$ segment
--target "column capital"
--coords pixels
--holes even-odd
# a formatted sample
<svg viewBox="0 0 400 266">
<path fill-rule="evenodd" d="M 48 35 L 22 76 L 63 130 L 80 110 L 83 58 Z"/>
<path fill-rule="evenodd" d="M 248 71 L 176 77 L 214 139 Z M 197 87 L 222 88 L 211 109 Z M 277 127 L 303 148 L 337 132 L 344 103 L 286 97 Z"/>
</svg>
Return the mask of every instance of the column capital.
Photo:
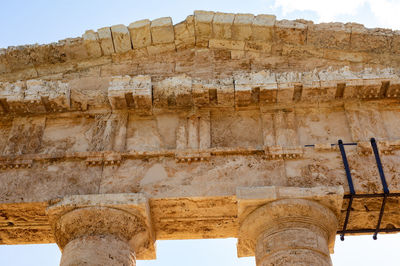
<svg viewBox="0 0 400 266">
<path fill-rule="evenodd" d="M 258 237 L 265 233 L 269 234 L 268 231 L 272 234 L 288 228 L 308 227 L 312 230 L 319 228 L 328 241 L 329 249 L 332 254 L 337 229 L 338 221 L 342 204 L 344 192 L 342 187 L 318 187 L 308 188 L 286 187 L 272 187 L 243 187 L 237 189 L 238 211 L 239 228 L 237 250 L 239 257 L 254 256 L 256 252 L 256 246 Z"/>
<path fill-rule="evenodd" d="M 137 259 L 155 259 L 155 248 L 154 244 L 155 240 L 151 222 L 148 201 L 144 194 L 140 193 L 126 193 L 122 194 L 109 194 L 77 195 L 67 196 L 61 199 L 52 200 L 47 208 L 47 212 L 54 234 L 56 242 L 62 251 L 69 242 L 77 238 L 88 237 L 99 235 L 108 235 L 113 236 L 127 242 L 135 253 Z"/>
</svg>

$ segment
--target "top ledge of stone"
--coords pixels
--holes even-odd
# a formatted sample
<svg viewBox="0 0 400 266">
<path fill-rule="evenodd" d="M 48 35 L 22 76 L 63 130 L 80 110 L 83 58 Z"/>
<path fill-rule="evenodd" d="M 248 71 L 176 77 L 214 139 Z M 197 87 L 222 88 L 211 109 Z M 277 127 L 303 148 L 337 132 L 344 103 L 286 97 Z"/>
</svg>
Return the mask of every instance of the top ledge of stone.
<svg viewBox="0 0 400 266">
<path fill-rule="evenodd" d="M 114 53 L 125 53 L 132 49 L 150 47 L 151 45 L 169 43 L 168 51 L 175 51 L 174 42 L 182 42 L 174 31 L 169 28 L 173 26 L 172 18 L 168 17 L 162 17 L 152 21 L 145 19 L 134 22 L 127 26 L 121 24 L 101 28 L 96 31 L 88 30 L 81 37 L 64 39 L 53 43 L 41 45 L 36 44 L 17 46 L 11 46 L 6 49 L 0 49 L 0 74 L 4 79 L 8 79 L 10 73 L 21 72 L 29 68 L 45 66 L 49 64 L 67 63 L 86 60 L 91 60 L 96 57 L 108 56 Z M 222 25 L 221 30 L 228 32 L 222 38 L 228 41 L 235 39 L 239 33 L 246 34 L 245 38 L 250 38 L 252 30 L 247 26 L 259 28 L 266 27 L 268 32 L 278 28 L 282 31 L 296 29 L 305 30 L 308 26 L 312 29 L 323 33 L 324 31 L 349 32 L 364 35 L 361 39 L 372 37 L 377 38 L 388 44 L 394 43 L 383 52 L 398 53 L 397 47 L 399 32 L 380 28 L 369 29 L 360 24 L 354 23 L 328 23 L 314 24 L 310 21 L 300 19 L 294 20 L 276 20 L 276 16 L 263 14 L 259 15 L 226 13 L 198 10 L 185 21 L 188 33 L 185 33 L 185 41 L 192 42 L 197 39 L 196 34 L 205 34 L 204 41 L 211 36 L 209 32 L 211 24 Z M 371 49 L 366 45 L 354 45 L 351 49 L 355 52 L 373 52 L 380 51 L 381 47 Z M 117 42 L 114 47 L 119 48 L 118 40 L 112 38 L 115 33 L 124 35 L 124 49 L 114 49 L 113 42 Z M 157 35 L 168 33 L 168 42 L 157 42 L 149 34 Z M 149 32 L 145 29 L 139 33 L 130 30 L 149 26 L 157 30 Z M 142 46 L 129 45 L 129 41 L 133 42 L 140 38 L 144 38 Z M 304 46 L 308 44 L 300 42 L 295 45 Z M 18 75 L 11 75 L 13 81 Z M 276 36 L 286 36 L 282 32 Z M 271 40 L 263 40 L 269 45 Z M 235 36 L 231 38 L 231 29 Z M 195 27 L 189 26 L 194 21 Z M 131 40 L 127 39 L 125 35 L 130 36 Z M 289 37 L 288 43 L 293 42 Z M 43 75 L 36 73 L 37 77 Z M 21 79 L 27 79 L 24 75 Z"/>
<path fill-rule="evenodd" d="M 128 28 L 132 29 L 133 28 L 139 28 L 150 25 L 150 23 L 151 23 L 149 19 L 144 19 L 142 20 L 138 20 L 140 21 L 133 22 L 129 24 Z"/>
<path fill-rule="evenodd" d="M 161 27 L 168 26 L 172 25 L 172 21 L 171 17 L 163 17 L 161 18 L 156 19 L 152 21 L 151 22 L 151 26 L 154 27 Z"/>
</svg>

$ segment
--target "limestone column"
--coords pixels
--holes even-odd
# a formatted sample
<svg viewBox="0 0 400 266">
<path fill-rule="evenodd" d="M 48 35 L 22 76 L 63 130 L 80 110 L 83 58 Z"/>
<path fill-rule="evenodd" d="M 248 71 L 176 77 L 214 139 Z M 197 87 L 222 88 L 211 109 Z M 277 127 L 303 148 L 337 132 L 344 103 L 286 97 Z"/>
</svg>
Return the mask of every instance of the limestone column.
<svg viewBox="0 0 400 266">
<path fill-rule="evenodd" d="M 343 195 L 342 191 L 334 189 L 339 193 L 333 194 L 328 193 L 333 189 L 327 189 L 320 191 L 313 189 L 283 188 L 272 187 L 265 189 L 266 195 L 272 197 L 261 200 L 257 196 L 252 199 L 242 199 L 242 204 L 247 205 L 239 211 L 241 223 L 239 232 L 238 253 L 243 256 L 255 255 L 257 266 L 263 266 L 272 265 L 276 266 L 285 265 L 316 265 L 320 266 L 331 265 L 330 250 L 332 252 L 338 224 L 338 214 L 340 210 Z M 325 199 L 323 195 L 326 191 Z"/>
<path fill-rule="evenodd" d="M 54 233 L 55 239 L 62 252 L 61 266 L 94 265 L 111 265 L 136 266 L 136 256 L 146 259 L 150 259 L 154 257 L 155 252 L 154 247 L 154 241 L 149 218 L 147 200 L 140 194 L 107 194 L 105 195 L 89 195 L 69 196 L 50 205 L 47 210 Z"/>
</svg>

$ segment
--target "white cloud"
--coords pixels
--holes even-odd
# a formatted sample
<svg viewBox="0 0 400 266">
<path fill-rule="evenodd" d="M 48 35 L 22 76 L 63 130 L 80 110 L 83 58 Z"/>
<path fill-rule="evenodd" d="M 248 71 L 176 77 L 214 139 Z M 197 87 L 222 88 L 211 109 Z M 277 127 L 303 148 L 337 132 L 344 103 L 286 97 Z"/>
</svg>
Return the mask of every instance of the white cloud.
<svg viewBox="0 0 400 266">
<path fill-rule="evenodd" d="M 371 12 L 375 16 L 374 20 L 378 21 L 380 27 L 384 27 L 396 29 L 400 29 L 400 0 L 334 0 L 336 1 L 328 0 L 275 0 L 275 8 L 281 7 L 284 15 L 290 12 L 299 11 L 314 11 L 318 14 L 320 22 L 328 22 L 335 21 L 335 18 L 340 15 L 354 15 L 366 4 L 370 8 Z"/>
</svg>

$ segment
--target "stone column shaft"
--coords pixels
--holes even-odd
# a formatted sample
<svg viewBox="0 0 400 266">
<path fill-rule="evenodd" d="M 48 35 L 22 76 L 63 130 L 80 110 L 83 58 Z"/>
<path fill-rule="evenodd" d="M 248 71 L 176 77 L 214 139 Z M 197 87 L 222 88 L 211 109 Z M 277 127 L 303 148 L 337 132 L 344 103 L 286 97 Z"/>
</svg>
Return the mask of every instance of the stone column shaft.
<svg viewBox="0 0 400 266">
<path fill-rule="evenodd" d="M 90 265 L 112 265 L 135 266 L 136 264 L 134 252 L 128 242 L 120 239 L 112 235 L 99 235 L 95 236 L 86 236 L 77 238 L 71 241 L 64 247 L 61 259 L 60 265 L 63 266 Z"/>
</svg>

